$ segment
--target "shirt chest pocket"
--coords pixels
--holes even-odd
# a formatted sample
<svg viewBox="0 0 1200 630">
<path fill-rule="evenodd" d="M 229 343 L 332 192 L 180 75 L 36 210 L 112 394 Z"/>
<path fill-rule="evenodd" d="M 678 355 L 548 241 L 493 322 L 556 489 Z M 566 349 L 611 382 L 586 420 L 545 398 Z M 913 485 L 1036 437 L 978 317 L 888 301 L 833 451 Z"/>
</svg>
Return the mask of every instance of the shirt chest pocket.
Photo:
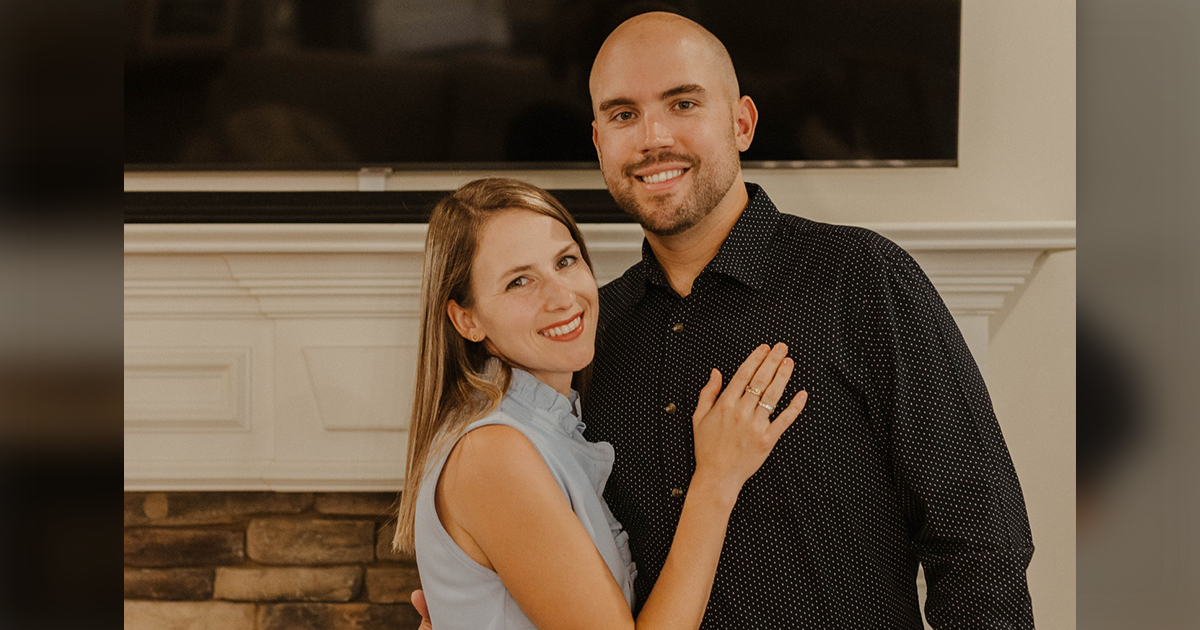
<svg viewBox="0 0 1200 630">
<path fill-rule="evenodd" d="M 794 517 L 794 496 L 797 490 L 796 485 L 799 480 L 796 475 L 800 468 L 807 468 L 798 464 L 797 458 L 799 454 L 791 445 L 781 440 L 766 462 L 743 486 L 731 517 L 731 521 L 789 520 Z"/>
<path fill-rule="evenodd" d="M 825 442 L 823 435 L 828 428 L 821 420 L 820 400 L 802 374 L 796 374 L 786 388 L 777 406 L 782 410 L 800 390 L 809 389 L 810 397 L 802 413 L 784 433 L 763 465 L 743 486 L 731 518 L 735 520 L 790 519 L 797 518 L 796 511 L 805 502 L 820 493 L 826 468 L 819 445 Z"/>
</svg>

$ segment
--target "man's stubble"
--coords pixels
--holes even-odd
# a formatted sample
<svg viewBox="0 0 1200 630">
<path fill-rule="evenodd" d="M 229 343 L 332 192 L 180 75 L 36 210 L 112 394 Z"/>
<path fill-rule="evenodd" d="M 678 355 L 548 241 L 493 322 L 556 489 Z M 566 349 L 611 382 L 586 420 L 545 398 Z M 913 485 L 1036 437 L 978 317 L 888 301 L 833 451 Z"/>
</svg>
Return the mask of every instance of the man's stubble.
<svg viewBox="0 0 1200 630">
<path fill-rule="evenodd" d="M 635 218 L 647 232 L 660 236 L 671 236 L 679 234 L 693 227 L 710 214 L 728 192 L 736 179 L 740 168 L 740 159 L 731 125 L 728 140 L 728 151 L 723 159 L 706 162 L 694 156 L 668 152 L 661 153 L 642 161 L 623 168 L 619 181 L 613 182 L 605 175 L 606 183 L 614 199 L 623 211 Z M 640 203 L 634 193 L 631 172 L 654 164 L 670 161 L 684 161 L 692 164 L 689 173 L 695 179 L 693 187 L 678 204 L 674 204 L 668 195 L 651 197 L 646 204 Z"/>
</svg>

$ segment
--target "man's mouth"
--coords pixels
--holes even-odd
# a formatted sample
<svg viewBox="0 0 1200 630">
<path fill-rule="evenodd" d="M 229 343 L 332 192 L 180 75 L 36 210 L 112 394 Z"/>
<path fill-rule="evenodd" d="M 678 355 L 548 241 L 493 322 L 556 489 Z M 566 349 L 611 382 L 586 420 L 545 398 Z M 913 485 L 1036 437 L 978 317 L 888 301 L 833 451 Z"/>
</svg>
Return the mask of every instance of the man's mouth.
<svg viewBox="0 0 1200 630">
<path fill-rule="evenodd" d="M 573 318 L 563 323 L 557 324 L 542 330 L 537 334 L 550 338 L 555 338 L 570 334 L 579 328 L 582 324 L 583 313 L 581 312 Z"/>
<path fill-rule="evenodd" d="M 663 171 L 649 175 L 633 176 L 638 180 L 644 183 L 651 184 L 659 184 L 682 176 L 689 168 L 681 168 Z"/>
</svg>

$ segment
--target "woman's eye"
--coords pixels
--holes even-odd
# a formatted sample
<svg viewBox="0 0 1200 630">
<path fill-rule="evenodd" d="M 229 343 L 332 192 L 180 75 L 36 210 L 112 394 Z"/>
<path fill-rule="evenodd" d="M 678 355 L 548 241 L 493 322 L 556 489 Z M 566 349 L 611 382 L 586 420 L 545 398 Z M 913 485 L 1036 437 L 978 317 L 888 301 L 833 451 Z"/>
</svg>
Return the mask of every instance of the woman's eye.
<svg viewBox="0 0 1200 630">
<path fill-rule="evenodd" d="M 524 286 L 528 283 L 528 279 L 523 276 L 514 279 L 507 285 L 506 289 L 511 289 L 518 288 Z"/>
<path fill-rule="evenodd" d="M 572 265 L 578 260 L 576 256 L 572 255 L 568 255 L 560 259 L 557 266 L 561 269 Z"/>
</svg>

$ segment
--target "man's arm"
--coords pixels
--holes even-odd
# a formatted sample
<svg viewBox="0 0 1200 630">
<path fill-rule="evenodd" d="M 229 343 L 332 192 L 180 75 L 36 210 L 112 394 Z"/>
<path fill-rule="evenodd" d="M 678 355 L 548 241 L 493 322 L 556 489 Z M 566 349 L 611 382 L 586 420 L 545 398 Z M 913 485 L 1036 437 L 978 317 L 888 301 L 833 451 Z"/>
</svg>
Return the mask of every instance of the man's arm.
<svg viewBox="0 0 1200 630">
<path fill-rule="evenodd" d="M 981 375 L 955 323 L 932 284 L 908 254 L 882 237 L 868 244 L 863 264 L 867 265 L 866 286 L 847 290 L 857 313 L 849 319 L 858 347 L 859 378 L 865 392 L 872 421 L 889 429 L 893 469 L 903 491 L 912 547 L 924 568 L 929 589 L 925 609 L 927 621 L 936 628 L 1033 628 L 1032 612 L 1025 572 L 1034 550 L 1022 492 Z"/>
</svg>

